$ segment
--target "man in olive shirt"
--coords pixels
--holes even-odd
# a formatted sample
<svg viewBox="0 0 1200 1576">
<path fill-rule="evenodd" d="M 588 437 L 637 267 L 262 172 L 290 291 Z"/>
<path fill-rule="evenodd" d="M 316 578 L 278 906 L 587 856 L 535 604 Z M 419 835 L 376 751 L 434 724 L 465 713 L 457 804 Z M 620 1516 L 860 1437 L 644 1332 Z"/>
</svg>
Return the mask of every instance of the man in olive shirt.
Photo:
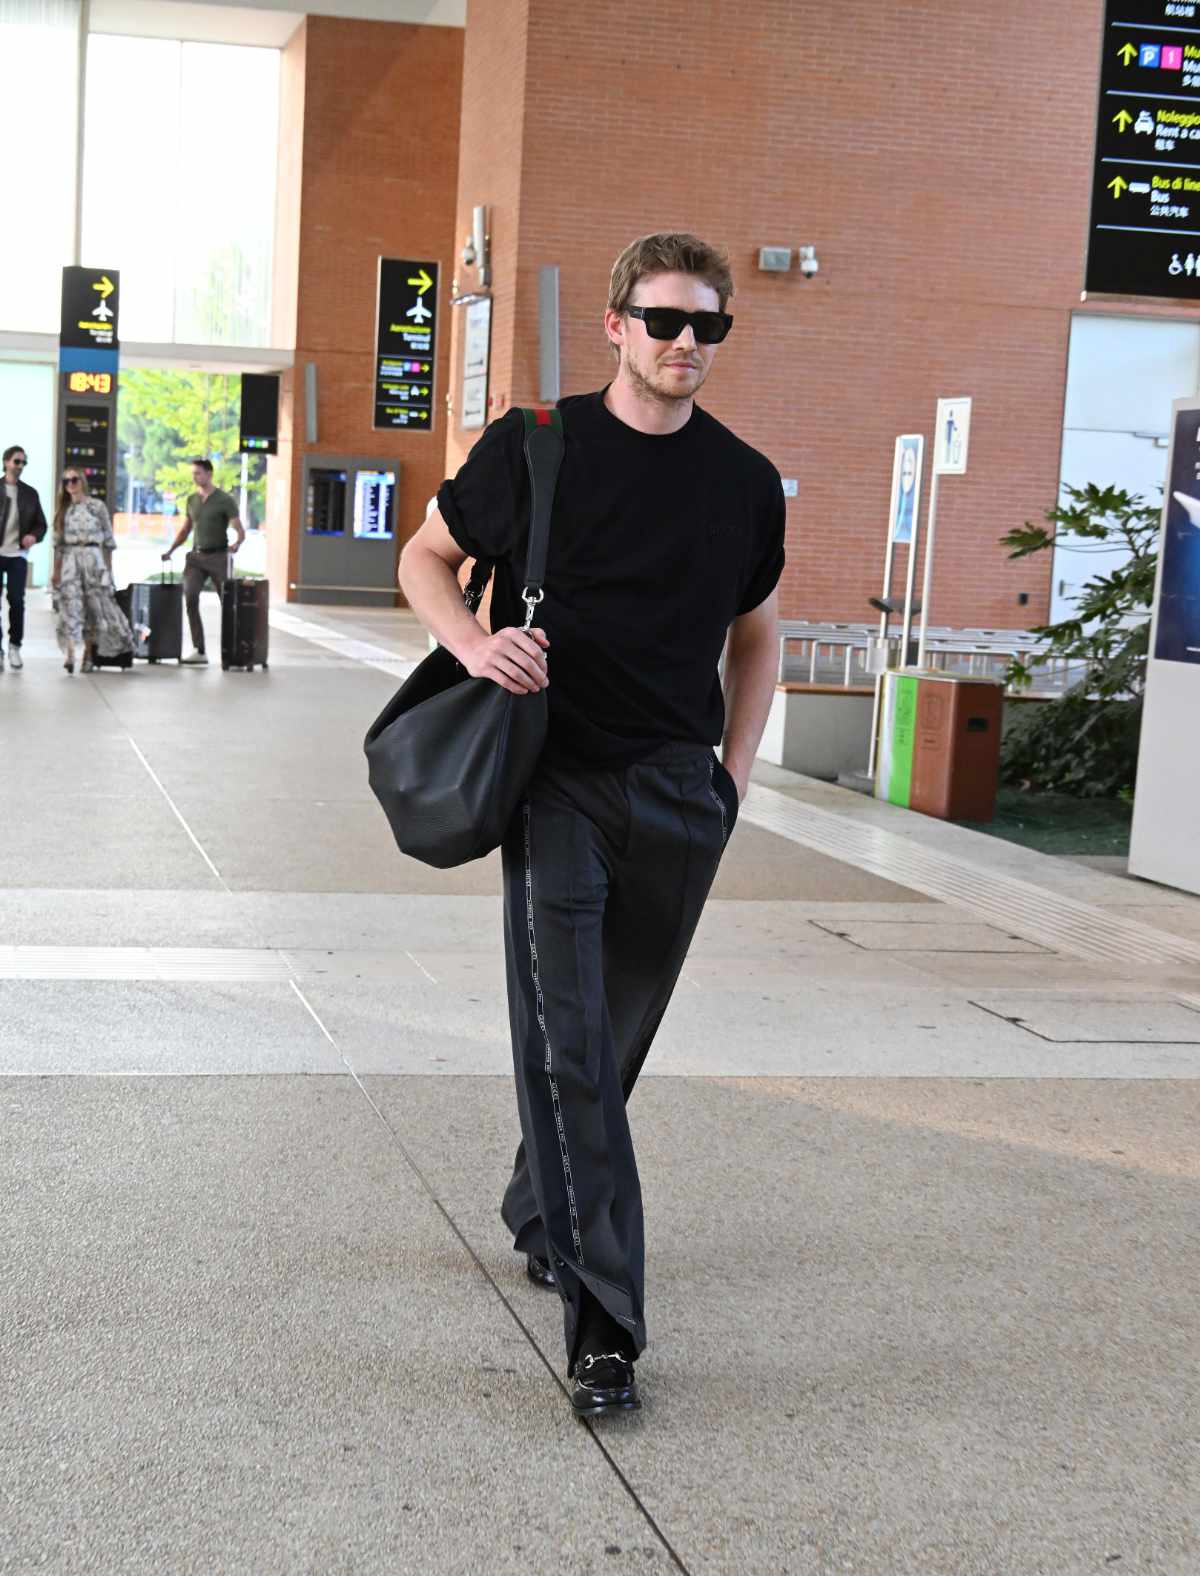
<svg viewBox="0 0 1200 1576">
<path fill-rule="evenodd" d="M 174 551 L 194 532 L 194 547 L 187 555 L 183 576 L 183 589 L 193 648 L 191 655 L 182 660 L 186 665 L 207 665 L 204 632 L 199 610 L 199 598 L 206 579 L 212 579 L 219 596 L 231 568 L 230 556 L 238 550 L 245 536 L 234 499 L 227 493 L 213 486 L 213 464 L 208 458 L 198 458 L 191 463 L 196 490 L 187 501 L 185 521 L 171 547 L 161 556 L 168 562 Z M 237 533 L 232 546 L 228 540 L 229 526 Z"/>
</svg>

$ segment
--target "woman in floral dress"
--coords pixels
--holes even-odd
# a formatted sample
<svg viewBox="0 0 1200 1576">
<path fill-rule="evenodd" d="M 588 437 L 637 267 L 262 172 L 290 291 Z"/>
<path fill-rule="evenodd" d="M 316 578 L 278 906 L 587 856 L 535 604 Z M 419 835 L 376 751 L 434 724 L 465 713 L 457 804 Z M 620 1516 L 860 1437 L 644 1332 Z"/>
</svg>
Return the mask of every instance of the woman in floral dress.
<svg viewBox="0 0 1200 1576">
<path fill-rule="evenodd" d="M 133 636 L 127 619 L 115 602 L 111 558 L 116 543 L 105 504 L 89 495 L 86 479 L 80 470 L 69 466 L 65 472 L 53 524 L 54 566 L 51 580 L 58 642 L 64 654 L 66 672 L 74 673 L 76 645 L 81 647 L 81 672 L 94 670 L 94 656 L 115 657 L 134 651 Z"/>
</svg>

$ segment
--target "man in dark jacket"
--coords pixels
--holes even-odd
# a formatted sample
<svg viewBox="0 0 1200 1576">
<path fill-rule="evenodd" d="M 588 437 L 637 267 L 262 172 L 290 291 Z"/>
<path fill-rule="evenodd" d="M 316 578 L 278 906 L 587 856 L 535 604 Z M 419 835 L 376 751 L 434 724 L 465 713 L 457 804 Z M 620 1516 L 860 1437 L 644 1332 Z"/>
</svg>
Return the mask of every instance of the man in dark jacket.
<svg viewBox="0 0 1200 1576">
<path fill-rule="evenodd" d="M 6 585 L 9 610 L 9 662 L 14 671 L 23 668 L 21 648 L 23 643 L 25 599 L 29 549 L 45 537 L 47 524 L 37 491 L 21 479 L 28 458 L 22 446 L 14 445 L 4 450 L 4 492 L 0 514 L 0 590 Z M 4 665 L 2 634 L 0 630 L 0 671 Z"/>
</svg>

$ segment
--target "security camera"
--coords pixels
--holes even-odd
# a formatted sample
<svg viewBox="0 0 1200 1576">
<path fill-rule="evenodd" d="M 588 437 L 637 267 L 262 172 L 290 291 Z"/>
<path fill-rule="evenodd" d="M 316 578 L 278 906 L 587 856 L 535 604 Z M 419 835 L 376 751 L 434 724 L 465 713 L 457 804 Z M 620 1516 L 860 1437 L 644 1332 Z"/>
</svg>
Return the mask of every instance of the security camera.
<svg viewBox="0 0 1200 1576">
<path fill-rule="evenodd" d="M 807 279 L 816 275 L 819 271 L 819 262 L 816 256 L 815 246 L 807 245 L 798 248 L 799 267 L 802 275 Z"/>
</svg>

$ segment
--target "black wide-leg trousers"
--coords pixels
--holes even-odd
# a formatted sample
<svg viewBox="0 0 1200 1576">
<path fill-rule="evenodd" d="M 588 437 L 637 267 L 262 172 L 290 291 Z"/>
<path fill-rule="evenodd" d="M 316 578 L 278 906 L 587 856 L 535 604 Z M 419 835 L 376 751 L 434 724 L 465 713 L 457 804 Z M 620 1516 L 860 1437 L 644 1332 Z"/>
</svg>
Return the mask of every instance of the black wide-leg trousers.
<svg viewBox="0 0 1200 1576">
<path fill-rule="evenodd" d="M 736 788 L 710 750 L 691 745 L 668 745 L 640 763 L 615 772 L 541 767 L 503 845 L 507 982 L 522 1142 L 501 1211 L 518 1251 L 548 1255 L 563 1299 L 568 1363 L 574 1366 L 584 1286 L 628 1333 L 637 1354 L 645 1348 L 643 1215 L 639 1179 L 625 1107 L 670 998 L 738 811 Z"/>
</svg>

